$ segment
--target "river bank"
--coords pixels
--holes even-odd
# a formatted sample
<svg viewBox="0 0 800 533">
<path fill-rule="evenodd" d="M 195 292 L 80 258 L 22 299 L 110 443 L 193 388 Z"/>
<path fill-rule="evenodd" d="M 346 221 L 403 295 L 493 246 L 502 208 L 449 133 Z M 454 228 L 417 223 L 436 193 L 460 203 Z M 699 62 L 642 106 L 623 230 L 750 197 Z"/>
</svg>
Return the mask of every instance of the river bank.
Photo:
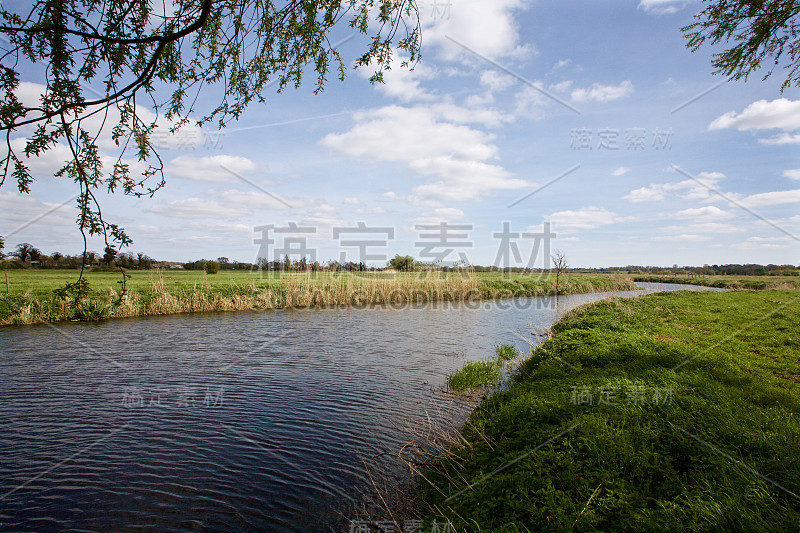
<svg viewBox="0 0 800 533">
<path fill-rule="evenodd" d="M 633 277 L 633 282 L 666 283 L 691 285 L 738 290 L 790 289 L 800 289 L 800 277 L 794 276 L 729 276 L 683 277 L 648 275 L 638 275 Z"/>
<path fill-rule="evenodd" d="M 437 301 L 468 301 L 488 299 L 555 295 L 555 276 L 483 273 L 466 274 L 433 272 L 419 273 L 256 273 L 236 271 L 209 276 L 202 272 L 163 272 L 157 271 L 129 272 L 123 289 L 119 273 L 90 273 L 86 275 L 91 291 L 81 300 L 58 296 L 54 291 L 68 281 L 75 281 L 77 274 L 73 271 L 12 271 L 8 295 L 0 298 L 0 324 L 25 324 L 71 320 L 90 320 L 185 313 L 363 305 L 399 305 Z M 581 275 L 562 275 L 558 287 L 559 295 L 636 289 L 635 284 L 626 277 Z"/>
<path fill-rule="evenodd" d="M 800 341 L 797 337 L 800 296 L 796 290 L 766 290 L 757 292 L 685 292 L 653 294 L 639 298 L 599 301 L 565 315 L 552 329 L 553 336 L 535 349 L 508 389 L 491 395 L 474 411 L 455 445 L 427 471 L 420 490 L 431 520 L 449 520 L 457 531 L 796 531 L 800 518 L 800 467 L 795 446 L 800 435 Z"/>
</svg>

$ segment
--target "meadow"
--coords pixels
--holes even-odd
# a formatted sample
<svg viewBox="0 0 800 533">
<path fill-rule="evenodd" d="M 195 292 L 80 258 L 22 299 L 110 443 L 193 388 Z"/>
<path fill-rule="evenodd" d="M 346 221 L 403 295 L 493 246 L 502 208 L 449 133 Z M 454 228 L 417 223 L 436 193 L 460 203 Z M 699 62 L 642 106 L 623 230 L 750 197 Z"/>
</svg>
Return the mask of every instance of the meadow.
<svg viewBox="0 0 800 533">
<path fill-rule="evenodd" d="M 492 394 L 476 408 L 453 446 L 420 479 L 421 497 L 432 519 L 449 519 L 457 531 L 797 531 L 800 520 L 800 342 L 800 290 L 767 290 L 757 291 L 659 293 L 632 299 L 607 299 L 570 312 L 552 328 L 552 336 L 532 352 L 506 390 Z"/>
<path fill-rule="evenodd" d="M 4 283 L 3 274 L 8 274 L 8 293 L 2 297 L 4 287 L 0 288 L 0 324 L 25 324 L 39 321 L 86 320 L 194 312 L 277 309 L 291 307 L 420 303 L 431 301 L 461 301 L 477 299 L 551 295 L 555 293 L 555 276 L 530 274 L 419 272 L 413 273 L 371 272 L 315 272 L 303 273 L 224 271 L 210 276 L 203 271 L 159 270 L 127 271 L 124 293 L 119 272 L 88 272 L 84 274 L 91 292 L 79 298 L 61 297 L 54 292 L 68 282 L 74 282 L 79 274 L 74 270 L 48 270 L 29 269 L 0 272 L 0 283 Z M 633 282 L 621 275 L 561 275 L 558 291 L 562 294 L 635 289 Z"/>
</svg>

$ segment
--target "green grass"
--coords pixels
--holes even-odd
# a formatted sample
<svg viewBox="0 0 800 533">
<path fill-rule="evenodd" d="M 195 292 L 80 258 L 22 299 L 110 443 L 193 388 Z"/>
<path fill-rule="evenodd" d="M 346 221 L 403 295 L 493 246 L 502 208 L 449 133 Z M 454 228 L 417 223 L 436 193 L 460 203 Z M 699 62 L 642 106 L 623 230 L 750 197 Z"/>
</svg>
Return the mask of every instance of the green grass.
<svg viewBox="0 0 800 533">
<path fill-rule="evenodd" d="M 711 275 L 704 277 L 685 277 L 650 275 L 639 275 L 633 277 L 633 281 L 644 282 L 687 284 L 738 290 L 742 289 L 753 290 L 776 289 L 800 289 L 800 276 L 733 276 Z"/>
<path fill-rule="evenodd" d="M 476 389 L 489 387 L 499 382 L 501 374 L 501 366 L 496 358 L 488 360 L 467 362 L 461 369 L 448 376 L 447 381 L 447 388 L 454 392 L 463 392 Z"/>
<path fill-rule="evenodd" d="M 80 305 L 88 309 L 76 312 L 73 305 L 56 297 L 53 291 L 77 279 L 78 271 L 26 269 L 0 272 L 0 323 L 29 323 L 39 320 L 54 321 L 72 319 L 88 319 L 195 312 L 320 306 L 413 303 L 439 300 L 460 301 L 473 299 L 549 295 L 553 294 L 554 279 L 550 276 L 486 273 L 464 275 L 457 273 L 388 273 L 378 272 L 356 273 L 293 273 L 234 271 L 221 271 L 213 276 L 201 271 L 128 271 L 127 294 L 121 299 L 121 275 L 117 272 L 87 272 L 85 276 L 92 290 L 88 300 Z M 560 293 L 570 293 L 633 289 L 633 283 L 624 277 L 575 275 L 560 284 Z M 4 295 L 4 273 L 9 277 L 9 293 Z"/>
<path fill-rule="evenodd" d="M 508 361 L 513 359 L 517 357 L 519 353 L 517 349 L 514 345 L 508 344 L 502 344 L 495 347 L 495 351 L 498 358 L 503 361 Z"/>
<path fill-rule="evenodd" d="M 554 336 L 541 345 L 523 365 L 510 388 L 484 399 L 461 434 L 465 438 L 424 475 L 434 486 L 421 482 L 421 496 L 433 516 L 450 519 L 459 531 L 799 531 L 800 501 L 786 491 L 800 495 L 800 298 L 800 291 L 771 290 L 715 293 L 684 292 L 655 294 L 631 300 L 604 301 L 571 313 L 553 328 Z M 786 490 L 779 488 L 747 468 L 751 468 Z"/>
</svg>

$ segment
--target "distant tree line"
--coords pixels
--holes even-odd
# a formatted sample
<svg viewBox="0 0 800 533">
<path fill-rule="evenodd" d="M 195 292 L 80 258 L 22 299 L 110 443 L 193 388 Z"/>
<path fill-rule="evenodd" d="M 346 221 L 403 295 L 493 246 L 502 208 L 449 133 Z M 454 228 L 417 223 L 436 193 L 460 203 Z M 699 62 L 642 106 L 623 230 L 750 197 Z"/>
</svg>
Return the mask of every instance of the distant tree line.
<svg viewBox="0 0 800 533">
<path fill-rule="evenodd" d="M 9 253 L 4 253 L 5 239 L 0 235 L 0 258 L 13 257 L 20 261 L 1 261 L 6 266 L 22 268 L 32 266 L 49 269 L 79 269 L 84 264 L 88 267 L 114 267 L 132 270 L 148 270 L 154 268 L 178 267 L 187 270 L 243 270 L 259 269 L 269 271 L 301 272 L 310 271 L 358 272 L 385 270 L 384 267 L 376 267 L 360 262 L 330 260 L 323 263 L 316 261 L 311 262 L 307 258 L 293 259 L 287 256 L 280 260 L 261 259 L 256 263 L 241 262 L 220 256 L 214 260 L 203 259 L 184 263 L 169 263 L 156 260 L 141 252 L 118 252 L 111 246 L 106 247 L 103 254 L 92 251 L 86 253 L 85 262 L 83 254 L 71 255 L 54 252 L 48 255 L 29 243 L 20 243 Z M 761 276 L 800 276 L 800 266 L 788 264 L 779 265 L 735 264 L 692 266 L 679 266 L 675 264 L 671 267 L 631 265 L 620 267 L 586 268 L 561 268 L 559 272 L 646 274 L 681 276 L 734 275 Z M 421 262 L 408 255 L 398 255 L 386 262 L 386 268 L 402 272 L 409 272 L 430 270 L 451 271 L 468 269 L 474 272 L 500 272 L 518 273 L 548 271 L 555 271 L 554 267 L 549 269 L 471 265 L 463 261 L 454 265 Z"/>
</svg>

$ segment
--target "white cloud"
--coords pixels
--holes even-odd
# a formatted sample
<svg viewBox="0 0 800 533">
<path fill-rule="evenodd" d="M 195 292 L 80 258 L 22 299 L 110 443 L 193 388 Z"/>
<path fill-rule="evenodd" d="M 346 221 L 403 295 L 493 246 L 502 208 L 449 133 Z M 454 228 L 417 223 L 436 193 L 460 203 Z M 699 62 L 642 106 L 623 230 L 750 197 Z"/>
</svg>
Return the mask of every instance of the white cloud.
<svg viewBox="0 0 800 533">
<path fill-rule="evenodd" d="M 761 249 L 785 249 L 796 246 L 796 242 L 793 238 L 788 236 L 776 237 L 761 237 L 753 236 L 740 243 L 736 243 L 730 246 L 732 248 L 748 250 Z"/>
<path fill-rule="evenodd" d="M 781 133 L 768 138 L 759 139 L 758 142 L 762 144 L 771 145 L 777 145 L 800 144 L 800 134 Z"/>
<path fill-rule="evenodd" d="M 800 169 L 792 169 L 790 170 L 785 170 L 782 175 L 787 178 L 795 180 L 800 180 Z"/>
<path fill-rule="evenodd" d="M 239 156 L 223 155 L 217 155 L 205 157 L 196 157 L 185 155 L 174 158 L 167 166 L 164 173 L 168 176 L 174 176 L 193 180 L 211 182 L 242 182 L 233 173 L 246 176 L 266 169 L 247 158 Z"/>
<path fill-rule="evenodd" d="M 474 199 L 496 190 L 516 189 L 532 185 L 528 182 L 514 178 L 503 167 L 487 162 L 499 157 L 493 135 L 464 125 L 444 121 L 445 116 L 452 119 L 452 114 L 435 107 L 410 107 L 389 106 L 379 109 L 354 114 L 356 123 L 350 131 L 339 134 L 329 134 L 319 142 L 323 145 L 349 157 L 401 163 L 416 173 L 433 178 L 431 182 L 415 187 L 411 192 L 422 200 L 437 201 L 461 201 Z"/>
<path fill-rule="evenodd" d="M 737 202 L 740 204 L 751 208 L 760 207 L 790 203 L 800 202 L 800 189 L 785 191 L 775 191 L 756 194 L 744 197 Z"/>
<path fill-rule="evenodd" d="M 612 172 L 613 177 L 614 176 L 621 176 L 629 172 L 630 172 L 631 169 L 627 167 L 622 166 L 617 168 Z"/>
<path fill-rule="evenodd" d="M 668 14 L 677 12 L 684 8 L 688 4 L 690 0 L 641 0 L 638 6 L 639 9 L 643 9 L 646 13 L 659 15 L 664 14 Z"/>
<path fill-rule="evenodd" d="M 542 82 L 536 81 L 532 83 L 534 86 L 527 85 L 515 94 L 514 100 L 515 110 L 515 115 L 519 116 L 523 116 L 530 119 L 540 119 L 544 118 L 544 106 L 549 103 L 548 99 L 541 91 L 536 89 L 542 87 Z"/>
<path fill-rule="evenodd" d="M 527 2 L 520 0 L 448 0 L 437 4 L 428 2 L 420 6 L 425 46 L 435 48 L 439 56 L 446 60 L 457 60 L 472 63 L 482 60 L 452 41 L 450 37 L 481 54 L 494 59 L 526 57 L 533 52 L 530 48 L 519 44 L 518 20 L 515 11 L 527 8 Z"/>
<path fill-rule="evenodd" d="M 360 208 L 355 210 L 355 214 L 368 215 L 381 215 L 388 214 L 389 211 L 381 207 L 375 207 L 373 208 Z"/>
<path fill-rule="evenodd" d="M 663 231 L 674 234 L 680 232 L 696 234 L 719 233 L 728 234 L 742 231 L 742 229 L 731 224 L 712 222 L 702 222 L 681 226 L 674 225 L 665 227 Z"/>
<path fill-rule="evenodd" d="M 715 206 L 705 206 L 698 208 L 693 208 L 685 209 L 676 213 L 674 217 L 681 219 L 708 220 L 720 220 L 730 218 L 735 215 L 728 211 L 725 211 Z"/>
<path fill-rule="evenodd" d="M 283 198 L 277 195 L 267 193 L 259 191 L 246 191 L 232 190 L 214 191 L 210 191 L 219 199 L 224 201 L 228 205 L 239 209 L 239 214 L 248 213 L 255 210 L 285 210 L 291 207 L 301 207 L 309 202 L 299 198 Z"/>
<path fill-rule="evenodd" d="M 425 212 L 407 220 L 412 223 L 412 230 L 414 225 L 439 224 L 443 222 L 450 223 L 457 222 L 463 220 L 465 215 L 462 210 L 455 208 L 441 207 Z"/>
<path fill-rule="evenodd" d="M 568 231 L 580 229 L 593 229 L 602 226 L 632 220 L 632 217 L 625 217 L 601 207 L 591 206 L 576 210 L 569 210 L 552 213 L 549 218 L 553 224 L 553 231 Z"/>
<path fill-rule="evenodd" d="M 361 201 L 358 198 L 354 197 L 348 197 L 344 199 L 342 203 L 346 205 L 361 205 Z"/>
<path fill-rule="evenodd" d="M 800 128 L 800 101 L 794 101 L 784 98 L 771 101 L 761 100 L 754 102 L 748 106 L 740 114 L 733 111 L 728 112 L 711 122 L 709 126 L 710 130 L 733 128 L 741 131 L 746 130 L 779 129 L 786 131 L 794 130 Z"/>
<path fill-rule="evenodd" d="M 148 211 L 173 218 L 198 219 L 229 218 L 237 218 L 243 215 L 241 207 L 233 205 L 223 205 L 215 201 L 198 198 L 195 197 L 158 204 L 148 207 Z"/>
<path fill-rule="evenodd" d="M 480 75 L 480 83 L 492 91 L 501 91 L 507 88 L 513 84 L 515 80 L 509 75 L 499 72 L 496 70 L 483 70 Z"/>
<path fill-rule="evenodd" d="M 388 96 L 404 102 L 409 102 L 415 100 L 430 100 L 435 96 L 421 86 L 422 81 L 435 77 L 437 71 L 424 62 L 417 63 L 413 68 L 400 66 L 401 62 L 405 61 L 409 58 L 396 50 L 393 62 L 397 63 L 393 69 L 384 71 L 383 76 L 383 83 L 377 84 L 376 88 Z M 362 78 L 368 78 L 374 74 L 375 68 L 371 65 L 356 70 Z"/>
<path fill-rule="evenodd" d="M 687 179 L 676 183 L 654 184 L 634 190 L 622 198 L 635 203 L 649 201 L 657 201 L 662 200 L 667 197 L 669 193 L 674 193 L 683 192 L 677 195 L 682 198 L 694 200 L 703 200 L 711 197 L 713 193 L 709 188 L 716 188 L 719 181 L 726 176 L 718 172 L 702 172 L 697 175 L 696 180 L 692 179 Z"/>
<path fill-rule="evenodd" d="M 707 241 L 711 239 L 711 237 L 705 235 L 687 234 L 681 234 L 677 235 L 661 236 L 656 236 L 654 239 L 658 241 L 679 242 L 698 242 Z"/>
<path fill-rule="evenodd" d="M 581 88 L 573 90 L 571 94 L 572 101 L 580 102 L 592 101 L 601 102 L 606 102 L 618 99 L 629 95 L 633 93 L 634 89 L 632 82 L 625 80 L 616 86 L 610 85 L 604 85 L 596 83 L 587 89 Z"/>
</svg>

